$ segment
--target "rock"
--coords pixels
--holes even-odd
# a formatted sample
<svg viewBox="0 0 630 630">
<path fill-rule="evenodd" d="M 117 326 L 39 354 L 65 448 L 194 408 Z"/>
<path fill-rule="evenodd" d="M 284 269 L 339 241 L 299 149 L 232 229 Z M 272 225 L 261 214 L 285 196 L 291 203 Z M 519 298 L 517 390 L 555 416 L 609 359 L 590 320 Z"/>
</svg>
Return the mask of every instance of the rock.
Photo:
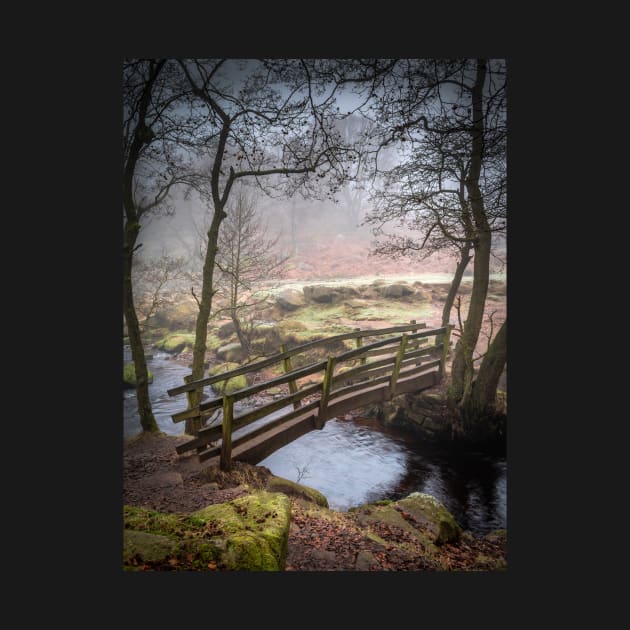
<svg viewBox="0 0 630 630">
<path fill-rule="evenodd" d="M 245 375 L 239 375 L 230 378 L 226 381 L 219 381 L 211 385 L 214 390 L 219 394 L 230 394 L 236 391 L 247 387 L 247 380 Z M 213 376 L 233 370 L 240 366 L 236 363 L 227 362 L 213 367 L 208 372 L 209 376 Z"/>
<path fill-rule="evenodd" d="M 218 338 L 224 339 L 230 336 L 235 333 L 235 326 L 232 321 L 228 321 L 219 327 L 217 334 Z"/>
<path fill-rule="evenodd" d="M 323 507 L 329 508 L 328 502 L 325 496 L 317 490 L 281 477 L 271 476 L 266 485 L 266 490 L 273 492 L 281 492 L 288 495 L 295 496 L 314 503 Z"/>
<path fill-rule="evenodd" d="M 379 288 L 379 291 L 382 296 L 388 298 L 400 298 L 406 296 L 412 295 L 415 293 L 415 289 L 407 284 L 399 283 L 387 285 Z"/>
<path fill-rule="evenodd" d="M 339 295 L 338 291 L 333 287 L 321 285 L 304 286 L 303 291 L 304 295 L 307 300 L 319 303 L 332 303 L 338 299 Z"/>
<path fill-rule="evenodd" d="M 438 545 L 450 542 L 455 542 L 459 539 L 462 530 L 442 503 L 432 496 L 424 493 L 415 492 L 402 499 L 395 503 L 406 512 L 412 515 L 415 521 L 426 527 L 432 532 L 433 542 Z"/>
<path fill-rule="evenodd" d="M 172 354 L 178 354 L 187 347 L 192 347 L 194 343 L 194 334 L 182 333 L 173 333 L 166 336 L 154 345 L 159 349 Z"/>
<path fill-rule="evenodd" d="M 123 565 L 126 570 L 134 570 L 144 564 L 160 566 L 168 563 L 170 570 L 204 570 L 217 568 L 223 570 L 284 571 L 287 549 L 291 507 L 290 501 L 284 494 L 258 491 L 230 502 L 212 505 L 190 514 L 161 513 L 138 507 L 124 506 L 124 536 Z"/>
<path fill-rule="evenodd" d="M 135 366 L 133 362 L 125 362 L 123 372 L 123 387 L 128 389 L 137 387 L 136 386 Z M 150 385 L 153 381 L 153 376 L 151 371 L 147 369 L 148 373 L 148 382 Z"/>
<path fill-rule="evenodd" d="M 367 571 L 376 569 L 376 570 L 380 569 L 380 564 L 377 560 L 372 553 L 366 550 L 361 550 L 357 555 L 355 566 L 355 570 L 360 571 Z"/>
<path fill-rule="evenodd" d="M 177 542 L 166 536 L 140 531 L 128 530 L 124 530 L 123 535 L 123 563 L 131 563 L 133 558 L 138 558 L 145 562 L 156 562 L 166 558 L 177 551 L 178 546 Z"/>
<path fill-rule="evenodd" d="M 431 301 L 432 299 L 432 293 L 423 289 L 420 288 L 415 291 L 414 295 L 414 299 L 418 300 L 419 301 Z"/>
<path fill-rule="evenodd" d="M 216 351 L 216 356 L 220 359 L 229 359 L 233 361 L 236 360 L 238 355 L 242 353 L 242 348 L 240 343 L 236 342 L 233 342 L 220 347 Z M 228 358 L 228 354 L 230 355 Z"/>
<path fill-rule="evenodd" d="M 295 289 L 285 289 L 276 296 L 276 303 L 282 308 L 289 311 L 298 309 L 305 304 L 305 296 L 303 292 Z"/>
</svg>

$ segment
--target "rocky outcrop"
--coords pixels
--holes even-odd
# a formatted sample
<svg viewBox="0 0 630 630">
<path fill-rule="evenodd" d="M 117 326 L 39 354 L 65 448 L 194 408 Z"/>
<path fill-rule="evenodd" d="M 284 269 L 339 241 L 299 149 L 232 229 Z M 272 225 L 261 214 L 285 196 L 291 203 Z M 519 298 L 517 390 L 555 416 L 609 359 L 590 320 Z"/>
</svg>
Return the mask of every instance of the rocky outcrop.
<svg viewBox="0 0 630 630">
<path fill-rule="evenodd" d="M 305 304 L 305 297 L 304 292 L 294 289 L 286 289 L 276 296 L 276 303 L 282 308 L 289 311 L 298 309 Z"/>
<path fill-rule="evenodd" d="M 246 375 L 239 375 L 228 379 L 227 381 L 219 381 L 212 384 L 213 390 L 220 395 L 225 394 L 230 394 L 236 391 L 247 387 Z M 239 367 L 240 364 L 228 362 L 211 367 L 208 372 L 209 376 L 215 376 L 235 369 Z"/>
<path fill-rule="evenodd" d="M 285 567 L 291 509 L 290 501 L 285 494 L 258 491 L 230 502 L 211 505 L 190 514 L 162 513 L 138 507 L 124 506 L 123 570 L 158 570 L 166 568 L 174 570 L 217 570 L 282 571 Z"/>
<path fill-rule="evenodd" d="M 304 296 L 308 301 L 325 304 L 336 303 L 349 298 L 358 297 L 360 294 L 358 290 L 352 287 L 346 286 L 335 286 L 313 285 L 303 287 Z"/>
<path fill-rule="evenodd" d="M 241 344 L 237 342 L 232 342 L 220 347 L 216 350 L 216 354 L 217 358 L 229 361 L 237 361 L 242 360 L 244 353 L 242 349 Z"/>
<path fill-rule="evenodd" d="M 324 507 L 328 508 L 328 502 L 325 496 L 320 492 L 315 489 L 292 481 L 287 479 L 275 476 L 271 476 L 266 485 L 266 489 L 271 492 L 281 492 L 285 494 L 298 497 Z"/>
<path fill-rule="evenodd" d="M 415 293 L 415 289 L 405 283 L 399 283 L 391 284 L 378 287 L 378 291 L 383 297 L 390 298 L 399 298 L 413 295 Z"/>
</svg>

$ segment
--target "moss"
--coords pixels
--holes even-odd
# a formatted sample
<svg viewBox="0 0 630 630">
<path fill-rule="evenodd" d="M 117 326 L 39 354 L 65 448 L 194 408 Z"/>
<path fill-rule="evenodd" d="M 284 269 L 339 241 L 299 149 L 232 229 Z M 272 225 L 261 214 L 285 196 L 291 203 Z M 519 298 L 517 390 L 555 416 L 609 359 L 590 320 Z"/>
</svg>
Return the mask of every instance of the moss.
<svg viewBox="0 0 630 630">
<path fill-rule="evenodd" d="M 124 364 L 123 375 L 123 383 L 128 386 L 135 387 L 136 381 L 135 366 L 133 362 L 127 362 Z M 151 383 L 153 382 L 153 375 L 151 370 L 147 370 L 148 372 L 148 382 Z"/>
<path fill-rule="evenodd" d="M 266 489 L 271 492 L 281 492 L 290 495 L 299 497 L 312 502 L 325 508 L 329 507 L 327 499 L 322 493 L 315 489 L 292 481 L 287 479 L 275 476 L 271 476 L 267 482 Z"/>
<path fill-rule="evenodd" d="M 172 560 L 170 568 L 193 569 L 207 569 L 210 562 L 215 567 L 227 570 L 283 570 L 286 557 L 291 508 L 289 499 L 283 494 L 259 491 L 227 503 L 211 505 L 191 514 L 165 514 L 143 508 L 124 506 L 124 523 L 125 527 L 123 561 L 127 568 L 134 567 L 133 561 L 157 565 L 153 569 Z"/>
<path fill-rule="evenodd" d="M 241 375 L 230 378 L 226 381 L 220 381 L 212 384 L 212 388 L 219 394 L 231 394 L 236 391 L 247 387 L 246 375 Z M 209 369 L 209 376 L 215 376 L 219 374 L 233 370 L 239 367 L 238 363 L 227 362 L 216 366 Z"/>
<path fill-rule="evenodd" d="M 195 335 L 191 333 L 183 333 L 179 332 L 177 333 L 171 333 L 167 335 L 155 344 L 158 349 L 171 353 L 178 353 L 187 348 L 192 348 L 194 343 Z"/>
<path fill-rule="evenodd" d="M 414 492 L 407 497 L 398 501 L 397 505 L 404 510 L 412 515 L 415 520 L 427 526 L 433 532 L 433 542 L 439 545 L 448 542 L 456 542 L 459 538 L 461 533 L 461 529 L 453 517 L 443 504 L 434 497 L 425 493 Z"/>
</svg>

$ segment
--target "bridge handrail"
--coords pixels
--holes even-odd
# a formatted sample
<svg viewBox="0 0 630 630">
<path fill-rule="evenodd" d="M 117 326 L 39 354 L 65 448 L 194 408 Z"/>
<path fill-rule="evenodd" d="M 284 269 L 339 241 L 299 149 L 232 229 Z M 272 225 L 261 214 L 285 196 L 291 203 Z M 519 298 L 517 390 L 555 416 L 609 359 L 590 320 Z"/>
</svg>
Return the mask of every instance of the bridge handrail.
<svg viewBox="0 0 630 630">
<path fill-rule="evenodd" d="M 183 393 L 196 390 L 204 386 L 209 385 L 267 367 L 305 351 L 322 345 L 326 345 L 332 342 L 353 339 L 418 330 L 420 328 L 425 328 L 425 323 L 413 323 L 381 329 L 369 330 L 359 330 L 332 336 L 298 345 L 283 352 L 278 353 L 264 360 L 251 363 L 211 377 L 207 377 L 167 390 L 168 396 L 174 396 Z M 437 334 L 434 332 L 423 335 Z"/>
</svg>

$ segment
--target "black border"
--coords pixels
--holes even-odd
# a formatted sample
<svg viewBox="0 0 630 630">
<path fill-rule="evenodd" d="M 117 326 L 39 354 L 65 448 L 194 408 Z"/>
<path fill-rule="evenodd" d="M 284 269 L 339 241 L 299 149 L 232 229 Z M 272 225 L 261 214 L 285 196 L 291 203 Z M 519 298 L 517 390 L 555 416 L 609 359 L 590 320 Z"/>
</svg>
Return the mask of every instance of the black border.
<svg viewBox="0 0 630 630">
<path fill-rule="evenodd" d="M 559 174 L 557 128 L 561 107 L 548 107 L 559 96 L 557 81 L 565 68 L 543 57 L 514 52 L 514 45 L 494 46 L 476 45 L 484 37 L 467 37 L 468 46 L 439 44 L 427 51 L 427 33 L 418 30 L 419 51 L 411 45 L 361 53 L 372 46 L 357 44 L 331 46 L 330 30 L 325 36 L 327 46 L 287 51 L 286 42 L 293 38 L 275 39 L 270 31 L 263 35 L 268 41 L 258 47 L 239 43 L 212 46 L 231 56 L 365 56 L 488 55 L 509 59 L 509 138 L 508 312 L 510 317 L 508 467 L 508 571 L 500 574 L 313 574 L 260 576 L 249 574 L 164 578 L 123 575 L 120 566 L 121 453 L 122 443 L 120 384 L 121 278 L 120 163 L 120 65 L 124 55 L 111 53 L 97 61 L 83 57 L 80 72 L 73 63 L 69 80 L 49 82 L 49 91 L 66 96 L 49 115 L 56 117 L 52 142 L 67 152 L 52 165 L 55 198 L 47 190 L 41 205 L 54 211 L 41 233 L 47 255 L 58 264 L 51 286 L 45 276 L 37 287 L 51 310 L 60 310 L 71 357 L 64 373 L 72 375 L 73 392 L 50 390 L 57 420 L 42 441 L 55 444 L 59 421 L 66 427 L 55 446 L 54 469 L 61 474 L 54 483 L 73 486 L 70 499 L 64 505 L 53 491 L 50 508 L 58 512 L 70 511 L 70 518 L 62 520 L 78 557 L 65 560 L 102 584 L 124 587 L 124 597 L 139 602 L 167 595 L 175 612 L 211 592 L 208 605 L 216 610 L 224 597 L 237 589 L 247 589 L 237 600 L 249 602 L 245 608 L 262 611 L 253 598 L 283 589 L 295 589 L 287 599 L 316 597 L 319 610 L 335 611 L 334 600 L 347 609 L 349 588 L 359 595 L 354 601 L 370 613 L 372 606 L 392 611 L 418 603 L 418 619 L 429 613 L 425 603 L 453 620 L 455 616 L 496 615 L 512 590 L 536 582 L 536 590 L 555 581 L 556 562 L 546 527 L 556 511 L 560 488 L 547 482 L 553 474 L 556 452 L 566 429 L 560 408 L 544 407 L 534 394 L 538 379 L 548 376 L 550 389 L 555 387 L 550 367 L 539 369 L 531 357 L 532 343 L 541 341 L 540 329 L 548 313 L 532 309 L 540 295 L 534 279 L 549 275 L 547 255 L 561 230 L 546 237 L 539 228 L 542 214 L 547 227 L 554 214 L 554 187 L 566 171 Z M 170 56 L 190 55 L 185 44 Z M 62 232 L 61 241 L 50 246 L 51 234 Z M 146 51 L 146 46 L 128 44 L 127 51 Z M 75 513 L 81 513 L 81 526 L 73 522 Z M 553 289 L 543 297 L 555 303 Z M 432 33 L 431 39 L 440 41 L 441 33 Z M 294 40 L 300 40 L 300 33 L 291 31 Z M 88 356 L 77 362 L 78 353 Z M 60 382 L 68 386 L 67 375 Z"/>
</svg>

